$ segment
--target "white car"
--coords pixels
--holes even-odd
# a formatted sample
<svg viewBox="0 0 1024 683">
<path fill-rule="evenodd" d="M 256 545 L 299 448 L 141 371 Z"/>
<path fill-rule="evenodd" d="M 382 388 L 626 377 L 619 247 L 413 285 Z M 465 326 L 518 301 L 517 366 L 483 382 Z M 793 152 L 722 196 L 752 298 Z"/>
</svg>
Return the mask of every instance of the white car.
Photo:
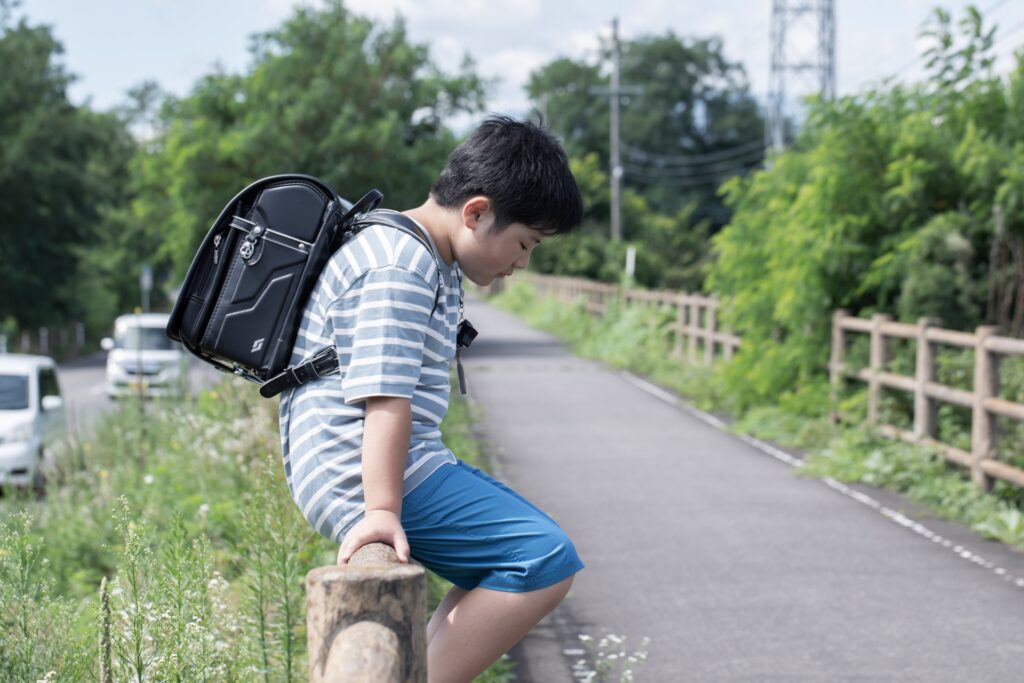
<svg viewBox="0 0 1024 683">
<path fill-rule="evenodd" d="M 41 467 L 46 450 L 65 437 L 66 429 L 64 405 L 60 390 L 56 365 L 50 357 L 16 354 L 0 354 L 0 484 L 34 488 L 41 495 L 45 486 L 45 478 Z"/>
<path fill-rule="evenodd" d="M 175 396 L 182 393 L 187 365 L 185 356 L 180 345 L 166 336 L 165 329 L 170 315 L 162 313 L 120 315 L 115 321 L 113 338 L 106 338 L 101 341 L 101 347 L 108 352 L 106 371 L 106 392 L 113 398 L 136 395 L 147 397 Z"/>
</svg>

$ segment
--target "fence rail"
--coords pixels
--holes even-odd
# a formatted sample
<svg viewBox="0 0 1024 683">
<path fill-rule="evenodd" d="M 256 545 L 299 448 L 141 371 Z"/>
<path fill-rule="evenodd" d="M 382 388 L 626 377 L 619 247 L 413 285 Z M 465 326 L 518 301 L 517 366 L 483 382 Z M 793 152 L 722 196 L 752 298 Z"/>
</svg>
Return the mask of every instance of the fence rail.
<svg viewBox="0 0 1024 683">
<path fill-rule="evenodd" d="M 894 322 L 888 315 L 876 314 L 870 319 L 854 318 L 842 309 L 833 314 L 831 359 L 829 363 L 834 405 L 844 378 L 859 380 L 868 384 L 867 419 L 889 437 L 936 447 L 950 461 L 969 469 L 974 483 L 986 490 L 991 487 L 992 479 L 1000 479 L 1024 488 L 1024 471 L 996 459 L 998 441 L 997 418 L 1002 416 L 1024 422 L 1024 405 L 999 398 L 999 362 L 1001 356 L 1012 355 L 1024 356 L 1024 340 L 997 336 L 997 327 L 983 325 L 971 333 L 940 329 L 934 321 L 923 317 L 915 324 Z M 968 391 L 936 382 L 936 344 L 973 350 L 974 356 L 973 391 Z M 938 403 L 946 403 L 971 409 L 971 448 L 969 452 L 938 440 L 936 412 Z M 914 397 L 913 430 L 906 430 L 893 425 L 880 423 L 879 412 L 883 387 L 911 393 Z M 915 376 L 911 377 L 886 371 L 891 354 L 890 341 L 895 338 L 909 340 L 916 344 Z M 844 360 L 847 332 L 870 334 L 870 358 L 868 368 L 848 369 Z"/>
<path fill-rule="evenodd" d="M 720 349 L 724 360 L 730 360 L 742 341 L 738 336 L 719 329 L 718 302 L 715 298 L 683 292 L 620 287 L 616 285 L 591 281 L 579 278 L 523 273 L 538 292 L 554 297 L 566 303 L 573 303 L 582 298 L 586 308 L 591 314 L 602 315 L 615 299 L 626 305 L 633 303 L 675 310 L 675 322 L 668 328 L 674 339 L 673 353 L 678 356 L 685 355 L 691 363 L 702 362 L 710 366 Z"/>
<path fill-rule="evenodd" d="M 1007 355 L 1024 356 L 1024 339 L 996 336 L 996 327 L 982 326 L 972 333 L 943 329 L 934 320 L 922 319 L 915 324 L 897 322 L 882 313 L 867 319 L 850 316 L 847 311 L 838 310 L 833 314 L 832 345 L 829 369 L 835 400 L 844 377 L 860 381 L 868 385 L 868 422 L 876 425 L 884 436 L 937 448 L 950 461 L 969 469 L 973 481 L 984 490 L 990 489 L 993 479 L 1000 479 L 1024 488 L 1024 470 L 997 460 L 998 417 L 1024 422 L 1024 405 L 999 397 L 999 358 Z M 685 356 L 688 362 L 711 364 L 720 348 L 724 359 L 729 360 L 741 343 L 739 336 L 718 330 L 718 302 L 716 298 L 675 291 L 631 289 L 579 278 L 523 273 L 537 292 L 571 304 L 582 298 L 587 311 L 602 315 L 613 301 L 675 308 L 676 318 L 670 329 L 675 341 L 674 352 L 677 357 Z M 950 346 L 974 350 L 974 375 L 972 392 L 936 382 L 935 345 Z M 937 405 L 941 402 L 972 409 L 970 452 L 938 440 Z M 913 431 L 878 422 L 882 388 L 901 390 L 914 395 L 914 418 Z M 916 369 L 913 377 L 886 371 L 892 338 L 916 341 Z M 851 369 L 844 364 L 846 337 L 848 332 L 870 334 L 870 362 L 867 368 Z"/>
</svg>

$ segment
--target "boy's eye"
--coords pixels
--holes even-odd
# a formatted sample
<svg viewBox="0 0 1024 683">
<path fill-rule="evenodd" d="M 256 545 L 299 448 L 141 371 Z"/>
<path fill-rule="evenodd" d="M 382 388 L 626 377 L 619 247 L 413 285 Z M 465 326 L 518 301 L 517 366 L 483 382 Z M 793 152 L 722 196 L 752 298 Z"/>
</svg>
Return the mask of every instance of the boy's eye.
<svg viewBox="0 0 1024 683">
<path fill-rule="evenodd" d="M 520 243 L 521 248 L 525 251 L 526 250 L 529 248 L 523 243 Z"/>
</svg>

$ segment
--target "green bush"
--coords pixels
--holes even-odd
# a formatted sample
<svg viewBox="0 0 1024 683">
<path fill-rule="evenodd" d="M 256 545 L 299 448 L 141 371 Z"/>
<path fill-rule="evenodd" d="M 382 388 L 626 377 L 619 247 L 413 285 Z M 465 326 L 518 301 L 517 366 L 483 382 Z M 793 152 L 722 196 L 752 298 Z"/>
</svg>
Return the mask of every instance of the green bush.
<svg viewBox="0 0 1024 683">
<path fill-rule="evenodd" d="M 93 679 L 98 668 L 96 643 L 102 633 L 110 654 L 107 669 L 115 680 L 206 681 L 297 681 L 306 680 L 304 575 L 315 567 L 335 563 L 337 546 L 313 532 L 288 494 L 281 463 L 276 402 L 260 400 L 251 385 L 229 379 L 187 405 L 126 402 L 100 419 L 92 438 L 73 440 L 59 453 L 46 498 L 38 501 L 17 495 L 5 497 L 0 504 L 13 525 L 0 525 L 0 681 L 37 681 L 52 671 L 59 681 Z M 442 429 L 446 440 L 462 459 L 481 467 L 487 463 L 471 432 L 469 407 L 455 396 Z M 450 585 L 428 572 L 431 610 Z M 511 663 L 502 659 L 481 679 L 496 682 L 508 679 Z M 101 606 L 101 583 L 109 607 L 109 615 Z"/>
</svg>

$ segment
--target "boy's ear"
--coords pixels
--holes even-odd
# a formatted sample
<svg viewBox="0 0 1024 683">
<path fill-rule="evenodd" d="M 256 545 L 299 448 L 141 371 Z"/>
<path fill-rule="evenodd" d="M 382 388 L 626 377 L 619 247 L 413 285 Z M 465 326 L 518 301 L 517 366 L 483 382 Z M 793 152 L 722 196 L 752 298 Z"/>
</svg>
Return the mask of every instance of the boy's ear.
<svg viewBox="0 0 1024 683">
<path fill-rule="evenodd" d="M 466 227 L 475 231 L 478 227 L 488 227 L 493 220 L 490 201 L 486 196 L 475 196 L 464 202 L 462 209 L 462 218 Z"/>
</svg>

